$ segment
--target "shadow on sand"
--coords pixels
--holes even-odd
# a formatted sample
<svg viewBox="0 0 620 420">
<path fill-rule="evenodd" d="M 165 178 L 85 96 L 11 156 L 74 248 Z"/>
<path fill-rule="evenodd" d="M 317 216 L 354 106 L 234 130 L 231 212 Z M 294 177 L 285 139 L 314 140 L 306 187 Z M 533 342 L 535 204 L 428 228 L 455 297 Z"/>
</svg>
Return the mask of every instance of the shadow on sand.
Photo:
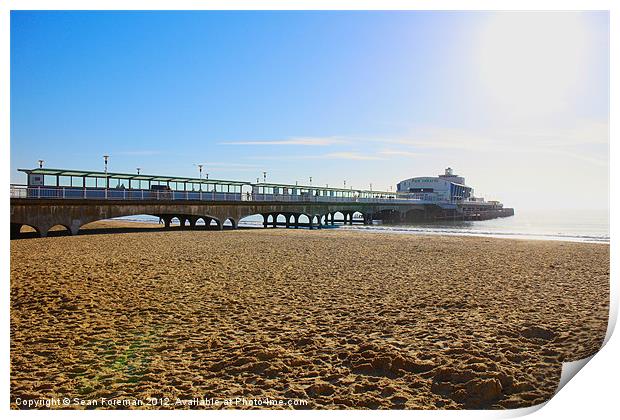
<svg viewBox="0 0 620 420">
<path fill-rule="evenodd" d="M 174 226 L 169 228 L 161 227 L 119 227 L 89 228 L 78 230 L 78 235 L 92 235 L 107 234 L 130 233 L 161 232 L 184 231 L 218 231 L 217 227 L 207 227 L 201 226 L 193 228 L 187 227 L 182 228 L 178 226 Z M 31 231 L 29 232 L 20 232 L 17 237 L 11 237 L 11 240 L 27 239 L 40 238 L 39 232 Z M 69 231 L 65 229 L 66 230 L 54 230 L 48 232 L 47 237 L 52 237 L 71 236 Z M 247 230 L 258 229 L 252 227 L 239 227 L 238 230 Z M 232 226 L 224 226 L 223 231 L 233 230 Z"/>
</svg>

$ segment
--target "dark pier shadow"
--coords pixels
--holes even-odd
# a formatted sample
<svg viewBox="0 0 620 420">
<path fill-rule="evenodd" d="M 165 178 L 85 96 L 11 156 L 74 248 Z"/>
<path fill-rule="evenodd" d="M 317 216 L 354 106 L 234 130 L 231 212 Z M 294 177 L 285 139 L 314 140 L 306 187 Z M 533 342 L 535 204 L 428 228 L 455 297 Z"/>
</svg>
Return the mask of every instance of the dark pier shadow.
<svg viewBox="0 0 620 420">
<path fill-rule="evenodd" d="M 206 231 L 204 232 L 220 231 L 220 229 L 213 227 L 206 228 L 201 226 L 193 228 L 189 227 L 183 227 L 175 226 L 168 228 L 162 227 L 113 227 L 91 228 L 82 229 L 78 231 L 77 236 L 90 235 L 120 234 L 127 233 L 149 233 L 168 232 L 191 231 Z M 37 231 L 30 231 L 28 232 L 21 232 L 15 237 L 9 238 L 12 240 L 16 240 L 42 238 Z M 64 229 L 65 230 L 58 230 L 48 231 L 47 237 L 55 237 L 72 236 L 68 230 Z M 231 226 L 224 226 L 223 231 L 227 231 L 234 230 Z M 243 227 L 237 229 L 257 229 L 252 227 L 247 228 Z"/>
</svg>

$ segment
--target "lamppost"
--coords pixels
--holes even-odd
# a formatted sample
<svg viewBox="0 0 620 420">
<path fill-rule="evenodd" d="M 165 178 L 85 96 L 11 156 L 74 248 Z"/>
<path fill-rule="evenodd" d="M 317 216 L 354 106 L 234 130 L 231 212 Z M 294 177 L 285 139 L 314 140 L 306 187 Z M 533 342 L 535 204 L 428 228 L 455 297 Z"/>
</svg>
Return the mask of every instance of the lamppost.
<svg viewBox="0 0 620 420">
<path fill-rule="evenodd" d="M 372 193 L 372 183 L 370 183 L 370 190 Z"/>
<path fill-rule="evenodd" d="M 139 176 L 140 174 L 141 169 L 139 166 L 137 169 L 136 167 L 137 173 Z"/>
<path fill-rule="evenodd" d="M 43 166 L 44 160 L 38 160 L 39 168 L 43 168 Z"/>
<path fill-rule="evenodd" d="M 197 164 L 197 165 L 199 169 L 199 179 L 202 180 L 202 169 L 204 165 L 202 164 Z"/>
<path fill-rule="evenodd" d="M 206 180 L 210 179 L 209 178 L 209 173 L 206 173 Z"/>
<path fill-rule="evenodd" d="M 267 173 L 266 171 L 263 171 L 263 179 L 266 184 L 266 179 Z"/>
<path fill-rule="evenodd" d="M 346 180 L 343 181 L 344 187 L 345 189 L 346 187 Z"/>
<path fill-rule="evenodd" d="M 108 160 L 110 156 L 109 155 L 105 155 L 103 156 L 104 160 L 104 168 L 106 188 L 105 195 L 106 200 L 107 198 L 107 191 L 109 188 L 109 179 L 107 175 L 108 170 L 107 165 L 108 167 Z"/>
<path fill-rule="evenodd" d="M 310 184 L 312 187 L 312 176 L 310 176 L 309 179 Z"/>
</svg>

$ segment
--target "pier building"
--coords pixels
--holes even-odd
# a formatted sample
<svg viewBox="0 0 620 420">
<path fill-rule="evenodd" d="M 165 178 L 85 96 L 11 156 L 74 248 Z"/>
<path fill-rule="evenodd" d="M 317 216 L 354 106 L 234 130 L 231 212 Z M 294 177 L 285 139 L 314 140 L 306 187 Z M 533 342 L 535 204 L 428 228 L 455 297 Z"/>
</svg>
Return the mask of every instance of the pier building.
<svg viewBox="0 0 620 420">
<path fill-rule="evenodd" d="M 448 167 L 443 174 L 433 177 L 415 177 L 401 181 L 397 185 L 397 192 L 403 194 L 409 194 L 410 197 L 424 199 L 434 199 L 438 201 L 456 201 L 468 199 L 473 197 L 473 188 L 466 185 L 464 177 L 454 174 L 453 169 Z"/>
</svg>

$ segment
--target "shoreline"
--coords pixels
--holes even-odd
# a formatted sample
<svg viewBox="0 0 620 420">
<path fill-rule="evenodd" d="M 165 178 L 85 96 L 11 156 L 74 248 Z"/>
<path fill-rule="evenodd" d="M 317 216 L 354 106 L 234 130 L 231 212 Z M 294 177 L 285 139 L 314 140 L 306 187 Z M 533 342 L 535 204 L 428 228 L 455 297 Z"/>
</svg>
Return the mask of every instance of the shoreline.
<svg viewBox="0 0 620 420">
<path fill-rule="evenodd" d="M 337 225 L 324 227 L 323 230 L 372 234 L 427 236 L 434 237 L 463 237 L 488 238 L 527 241 L 543 241 L 593 244 L 610 245 L 610 239 L 595 239 L 591 236 L 569 236 L 565 237 L 552 234 L 501 233 L 490 232 L 486 233 L 470 232 L 465 231 L 455 232 L 423 230 L 428 228 L 424 225 L 420 225 L 413 229 L 403 229 L 406 225 L 375 225 L 371 227 L 361 226 L 354 226 Z M 84 225 L 80 229 L 80 233 L 123 233 L 127 231 L 140 231 L 137 229 L 145 229 L 164 230 L 163 226 L 155 222 L 125 219 L 105 219 Z M 50 230 L 52 236 L 65 235 L 65 229 L 58 226 Z M 33 229 L 28 226 L 24 226 L 24 238 L 34 238 Z M 240 225 L 238 230 L 263 230 L 262 226 L 248 226 Z M 206 230 L 203 225 L 199 225 L 195 228 L 184 227 L 184 230 L 195 231 Z M 179 230 L 178 225 L 173 225 L 171 231 Z M 308 228 L 301 228 L 297 230 L 304 231 Z"/>
</svg>

